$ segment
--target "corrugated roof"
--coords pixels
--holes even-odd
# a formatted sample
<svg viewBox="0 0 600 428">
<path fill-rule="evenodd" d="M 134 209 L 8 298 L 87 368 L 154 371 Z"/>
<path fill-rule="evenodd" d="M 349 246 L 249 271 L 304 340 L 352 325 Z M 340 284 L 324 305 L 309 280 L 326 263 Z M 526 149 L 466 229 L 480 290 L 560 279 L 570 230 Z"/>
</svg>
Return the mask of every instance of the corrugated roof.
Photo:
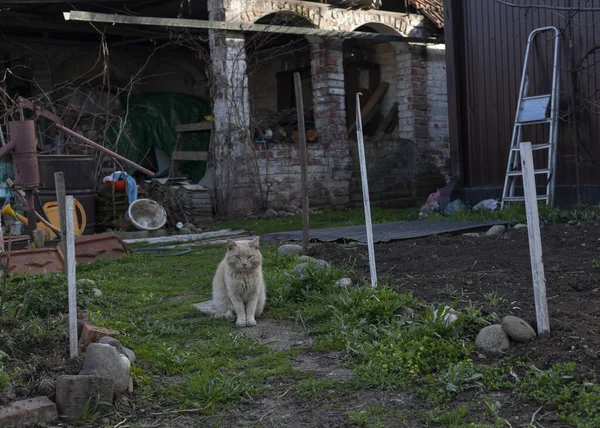
<svg viewBox="0 0 600 428">
<path fill-rule="evenodd" d="M 414 7 L 430 20 L 439 28 L 444 28 L 444 23 L 443 0 L 410 0 L 411 5 Z"/>
</svg>

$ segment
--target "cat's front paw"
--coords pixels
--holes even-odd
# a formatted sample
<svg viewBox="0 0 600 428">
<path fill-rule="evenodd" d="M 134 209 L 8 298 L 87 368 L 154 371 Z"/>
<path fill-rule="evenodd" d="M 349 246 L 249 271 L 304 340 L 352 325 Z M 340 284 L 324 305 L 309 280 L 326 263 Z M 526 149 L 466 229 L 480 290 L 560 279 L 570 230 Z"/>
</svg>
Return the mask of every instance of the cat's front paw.
<svg viewBox="0 0 600 428">
<path fill-rule="evenodd" d="M 235 324 L 237 328 L 242 328 L 247 326 L 247 322 L 244 320 L 240 320 L 238 319 Z"/>
<path fill-rule="evenodd" d="M 246 326 L 249 327 L 256 326 L 256 324 L 257 324 L 255 319 L 248 319 L 246 322 Z"/>
</svg>

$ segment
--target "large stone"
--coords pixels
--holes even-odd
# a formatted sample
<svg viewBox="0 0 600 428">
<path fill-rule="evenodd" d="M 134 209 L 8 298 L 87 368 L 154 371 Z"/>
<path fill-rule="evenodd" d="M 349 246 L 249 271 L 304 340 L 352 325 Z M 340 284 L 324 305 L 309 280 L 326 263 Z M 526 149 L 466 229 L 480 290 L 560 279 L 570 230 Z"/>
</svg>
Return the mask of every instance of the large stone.
<svg viewBox="0 0 600 428">
<path fill-rule="evenodd" d="M 476 345 L 477 349 L 485 353 L 493 354 L 505 352 L 509 348 L 510 344 L 509 338 L 502 326 L 498 324 L 485 327 L 479 333 L 476 339 Z"/>
<path fill-rule="evenodd" d="M 77 285 L 80 287 L 88 286 L 91 287 L 97 287 L 97 286 L 96 282 L 90 279 L 86 279 L 82 278 L 77 280 Z"/>
<path fill-rule="evenodd" d="M 114 330 L 105 329 L 105 328 L 98 327 L 88 322 L 83 322 L 83 324 L 80 336 L 80 343 L 81 343 L 87 346 L 93 343 L 97 343 L 102 337 L 109 336 L 114 337 L 119 336 L 119 332 Z"/>
<path fill-rule="evenodd" d="M 272 209 L 268 209 L 265 213 L 266 217 L 269 218 L 274 218 L 278 217 L 278 212 Z"/>
<path fill-rule="evenodd" d="M 111 345 L 95 343 L 88 346 L 85 358 L 83 369 L 79 375 L 90 375 L 105 378 L 111 378 L 114 382 L 114 393 L 119 394 L 127 392 L 129 380 L 131 364 L 127 356 L 123 355 Z"/>
<path fill-rule="evenodd" d="M 527 229 L 527 224 L 526 224 L 518 223 L 520 224 L 516 224 L 514 227 L 515 230 L 523 229 Z"/>
<path fill-rule="evenodd" d="M 124 346 L 116 339 L 109 336 L 104 336 L 106 337 L 101 338 L 98 343 L 103 344 L 107 344 L 116 348 L 121 354 L 126 356 L 130 361 L 130 363 L 134 363 L 136 359 L 135 353 L 130 349 Z"/>
<path fill-rule="evenodd" d="M 71 418 L 79 418 L 83 416 L 85 410 L 86 404 L 91 397 L 99 403 L 103 403 L 112 404 L 114 391 L 114 383 L 113 379 L 87 375 L 80 375 L 78 376 L 59 376 L 57 380 L 56 391 L 56 404 L 59 414 Z"/>
<path fill-rule="evenodd" d="M 303 248 L 299 245 L 295 244 L 284 244 L 278 248 L 277 254 L 280 256 L 285 255 L 297 255 L 301 253 L 302 249 Z"/>
<path fill-rule="evenodd" d="M 319 271 L 325 269 L 330 269 L 330 264 L 324 260 L 318 259 L 313 259 L 306 263 L 301 263 L 296 266 L 293 271 L 296 275 L 305 276 L 306 270 L 308 268 L 314 269 L 315 271 Z"/>
<path fill-rule="evenodd" d="M 533 328 L 527 322 L 520 318 L 515 316 L 510 315 L 504 317 L 501 321 L 502 326 L 504 330 L 508 335 L 512 339 L 517 342 L 525 343 L 530 341 L 536 338 L 536 334 Z"/>
<path fill-rule="evenodd" d="M 4 407 L 0 407 L 0 427 L 18 427 L 35 424 L 49 423 L 58 418 L 58 415 L 55 403 L 51 401 L 48 397 L 38 397 L 16 402 Z"/>
<path fill-rule="evenodd" d="M 505 226 L 501 225 L 494 225 L 496 226 L 492 226 L 486 233 L 486 236 L 497 236 L 502 235 L 505 231 Z"/>
<path fill-rule="evenodd" d="M 352 280 L 349 278 L 342 278 L 338 280 L 334 283 L 335 288 L 336 287 L 342 288 L 344 289 L 348 289 L 352 284 Z"/>
</svg>

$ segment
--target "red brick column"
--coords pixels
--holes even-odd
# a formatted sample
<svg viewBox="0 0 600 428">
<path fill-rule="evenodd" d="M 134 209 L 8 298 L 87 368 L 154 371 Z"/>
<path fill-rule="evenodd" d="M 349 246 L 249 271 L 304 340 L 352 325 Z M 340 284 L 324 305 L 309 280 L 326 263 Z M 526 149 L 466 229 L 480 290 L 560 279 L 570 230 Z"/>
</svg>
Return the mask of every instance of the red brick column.
<svg viewBox="0 0 600 428">
<path fill-rule="evenodd" d="M 348 204 L 350 191 L 350 181 L 352 173 L 352 162 L 348 142 L 345 103 L 345 95 L 342 40 L 322 39 L 317 41 L 311 41 L 311 65 L 315 126 L 321 146 L 325 149 L 329 160 L 328 171 L 328 182 L 325 187 L 328 192 L 328 199 L 332 205 Z"/>
</svg>

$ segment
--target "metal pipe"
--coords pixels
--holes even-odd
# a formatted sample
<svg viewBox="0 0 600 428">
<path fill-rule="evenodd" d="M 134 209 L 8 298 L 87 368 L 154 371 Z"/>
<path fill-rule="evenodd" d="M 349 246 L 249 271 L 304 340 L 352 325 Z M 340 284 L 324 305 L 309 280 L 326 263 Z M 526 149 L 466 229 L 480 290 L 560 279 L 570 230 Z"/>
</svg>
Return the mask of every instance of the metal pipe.
<svg viewBox="0 0 600 428">
<path fill-rule="evenodd" d="M 12 151 L 13 151 L 14 148 L 16 144 L 14 140 L 13 141 L 9 141 L 9 143 L 0 149 L 0 159 L 2 158 Z"/>
<path fill-rule="evenodd" d="M 102 146 L 70 129 L 65 127 L 58 123 L 54 125 L 62 132 L 112 157 L 118 160 L 123 163 L 128 165 L 149 176 L 153 177 L 155 174 L 147 169 L 133 162 Z"/>
</svg>

